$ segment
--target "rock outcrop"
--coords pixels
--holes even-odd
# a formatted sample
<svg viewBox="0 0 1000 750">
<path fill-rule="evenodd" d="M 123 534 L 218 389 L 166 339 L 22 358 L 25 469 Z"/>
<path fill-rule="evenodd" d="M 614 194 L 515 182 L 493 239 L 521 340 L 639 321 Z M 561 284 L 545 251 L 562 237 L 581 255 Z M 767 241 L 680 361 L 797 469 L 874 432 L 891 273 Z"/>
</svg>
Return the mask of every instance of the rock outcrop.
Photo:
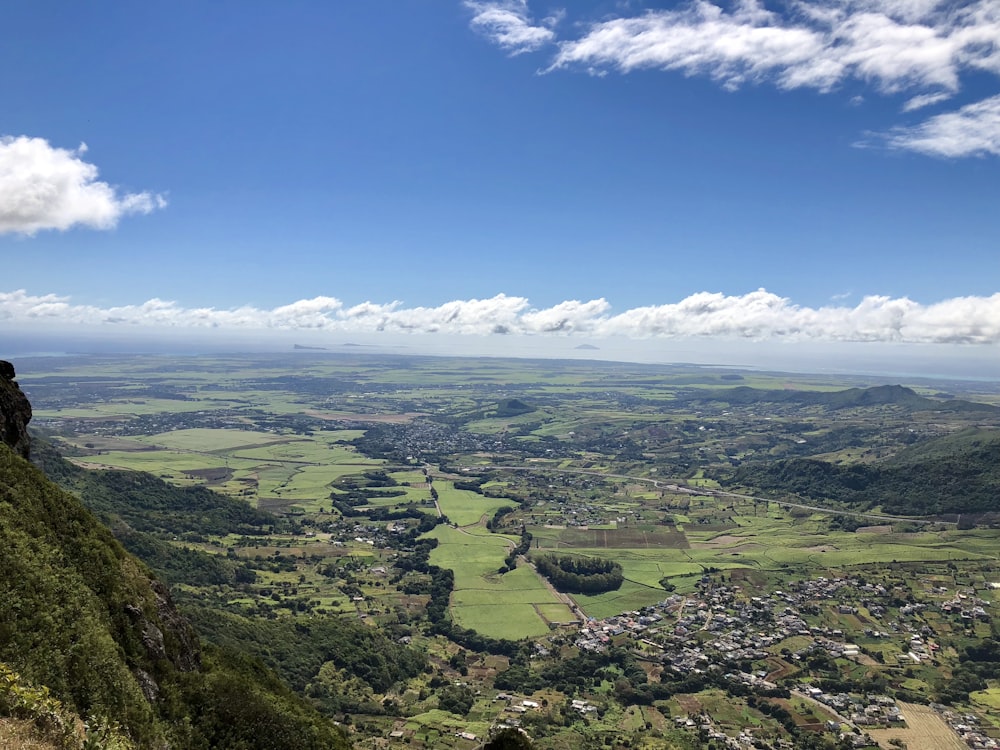
<svg viewBox="0 0 1000 750">
<path fill-rule="evenodd" d="M 15 380 L 15 369 L 10 362 L 0 360 L 0 441 L 11 447 L 19 455 L 25 458 L 29 458 L 30 442 L 27 426 L 32 416 L 31 405 Z"/>
</svg>

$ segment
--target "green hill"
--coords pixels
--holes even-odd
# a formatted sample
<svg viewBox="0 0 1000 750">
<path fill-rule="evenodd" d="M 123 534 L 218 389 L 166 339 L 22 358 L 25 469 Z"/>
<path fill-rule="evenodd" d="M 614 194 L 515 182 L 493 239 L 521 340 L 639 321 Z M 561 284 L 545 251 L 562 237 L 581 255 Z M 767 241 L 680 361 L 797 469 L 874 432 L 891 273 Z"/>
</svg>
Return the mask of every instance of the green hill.
<svg viewBox="0 0 1000 750">
<path fill-rule="evenodd" d="M 797 459 L 744 465 L 730 477 L 733 484 L 776 493 L 789 493 L 816 501 L 837 502 L 865 508 L 879 506 L 887 513 L 918 516 L 925 515 L 1000 512 L 1000 430 L 970 429 L 909 447 L 891 459 L 876 465 L 838 465 L 813 459 Z"/>
<path fill-rule="evenodd" d="M 833 410 L 859 407 L 896 406 L 909 411 L 984 412 L 994 413 L 999 410 L 995 406 L 957 399 L 939 400 L 921 396 L 912 390 L 900 385 L 885 385 L 868 388 L 853 388 L 840 391 L 772 390 L 757 389 L 745 386 L 727 389 L 689 391 L 682 397 L 694 401 L 712 401 L 735 405 L 750 405 L 758 403 L 778 403 L 825 407 Z"/>
</svg>

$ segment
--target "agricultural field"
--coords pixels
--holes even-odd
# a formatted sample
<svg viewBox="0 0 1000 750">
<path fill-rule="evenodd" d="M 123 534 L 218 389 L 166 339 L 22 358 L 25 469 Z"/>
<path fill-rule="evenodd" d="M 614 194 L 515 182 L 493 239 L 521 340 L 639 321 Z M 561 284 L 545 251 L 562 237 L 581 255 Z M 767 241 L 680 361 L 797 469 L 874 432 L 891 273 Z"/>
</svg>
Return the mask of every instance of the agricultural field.
<svg viewBox="0 0 1000 750">
<path fill-rule="evenodd" d="M 502 575 L 497 572 L 509 551 L 517 542 L 517 538 L 493 534 L 472 534 L 465 530 L 439 526 L 427 536 L 439 541 L 431 556 L 431 563 L 453 570 L 455 574 L 455 587 L 452 597 L 452 608 L 457 622 L 464 627 L 471 628 L 488 636 L 515 640 L 545 634 L 549 629 L 548 622 L 566 622 L 574 618 L 567 607 L 552 593 L 529 567 L 521 567 Z"/>
<path fill-rule="evenodd" d="M 919 704 L 901 703 L 900 707 L 904 712 L 907 728 L 900 728 L 871 730 L 871 735 L 885 747 L 893 747 L 892 740 L 898 740 L 909 750 L 967 750 L 967 746 L 958 735 L 933 708 Z"/>
<path fill-rule="evenodd" d="M 602 746 L 618 736 L 695 748 L 698 732 L 675 720 L 702 712 L 712 717 L 711 730 L 733 738 L 743 729 L 764 743 L 802 731 L 837 740 L 826 728 L 830 710 L 796 697 L 774 697 L 781 722 L 729 685 L 671 673 L 670 651 L 707 648 L 724 626 L 730 641 L 756 638 L 754 627 L 733 625 L 762 599 L 775 609 L 759 622 L 760 633 L 779 629 L 774 618 L 801 605 L 801 622 L 781 639 L 724 664 L 724 673 L 763 674 L 784 686 L 877 684 L 906 707 L 909 729 L 871 729 L 885 748 L 892 737 L 920 749 L 919 732 L 957 737 L 942 719 L 913 701 L 939 698 L 981 717 L 984 729 L 1000 736 L 995 678 L 949 694 L 948 677 L 964 668 L 971 646 L 990 642 L 1000 573 L 1000 536 L 987 498 L 996 496 L 994 445 L 1000 445 L 1000 384 L 912 379 L 902 388 L 865 377 L 734 371 L 720 368 L 337 354 L 290 353 L 282 356 L 57 358 L 18 363 L 19 381 L 35 405 L 35 426 L 77 467 L 143 471 L 186 492 L 210 489 L 236 505 L 191 493 L 171 518 L 159 493 L 149 501 L 162 531 L 140 543 L 182 602 L 271 621 L 345 617 L 392 633 L 428 653 L 430 671 L 377 696 L 368 688 L 351 713 L 372 744 L 396 731 L 410 747 L 477 747 L 456 731 L 484 736 L 498 720 L 523 720 L 543 748 Z M 537 556 L 555 554 L 609 560 L 621 568 L 621 585 L 598 593 L 558 592 L 533 567 Z M 508 690 L 549 703 L 522 713 L 494 700 L 508 671 Z M 469 690 L 474 700 L 464 715 L 441 709 L 439 698 L 448 685 Z M 957 490 L 933 482 L 955 475 L 956 466 L 975 478 Z M 858 654 L 824 656 L 832 641 L 857 645 Z M 691 691 L 673 696 L 664 688 L 684 678 Z M 452 571 L 451 590 L 441 590 L 441 571 Z M 559 671 L 579 658 L 581 674 Z M 688 635 L 676 645 L 671 640 L 675 627 Z M 914 496 L 913 513 L 899 501 Z"/>
<path fill-rule="evenodd" d="M 489 499 L 480 494 L 468 490 L 456 489 L 453 482 L 444 480 L 435 482 L 434 486 L 438 493 L 438 505 L 441 511 L 453 524 L 462 527 L 483 523 L 501 507 L 509 507 L 514 505 L 513 501 L 502 499 Z"/>
</svg>

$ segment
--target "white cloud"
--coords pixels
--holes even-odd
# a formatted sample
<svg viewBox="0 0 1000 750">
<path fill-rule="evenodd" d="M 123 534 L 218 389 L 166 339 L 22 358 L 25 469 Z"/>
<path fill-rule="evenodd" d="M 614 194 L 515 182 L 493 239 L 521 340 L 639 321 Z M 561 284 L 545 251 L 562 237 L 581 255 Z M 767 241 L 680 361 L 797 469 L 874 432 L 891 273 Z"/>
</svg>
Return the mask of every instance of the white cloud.
<svg viewBox="0 0 1000 750">
<path fill-rule="evenodd" d="M 835 303 L 817 308 L 805 307 L 763 289 L 741 295 L 701 292 L 674 303 L 641 307 L 614 314 L 607 300 L 566 301 L 544 309 L 533 309 L 526 298 L 500 294 L 488 299 L 454 300 L 435 307 L 406 307 L 400 302 L 380 303 L 368 302 L 346 308 L 337 298 L 319 297 L 268 309 L 246 306 L 231 309 L 185 308 L 173 302 L 154 299 L 141 304 L 107 307 L 73 304 L 69 298 L 52 295 L 32 296 L 25 291 L 0 292 L 0 324 L 22 330 L 33 323 L 61 329 L 76 327 L 108 331 L 171 328 L 178 330 L 275 331 L 359 334 L 404 333 L 479 336 L 503 334 L 543 337 L 624 337 L 630 339 L 709 339 L 787 342 L 862 342 L 1000 345 L 1000 292 L 989 297 L 961 297 L 926 305 L 904 298 L 867 296 L 853 307 Z"/>
<path fill-rule="evenodd" d="M 947 93 L 939 92 L 918 95 L 913 97 L 906 102 L 902 109 L 905 112 L 914 111 L 949 99 L 951 95 Z"/>
<path fill-rule="evenodd" d="M 56 148 L 41 138 L 2 136 L 0 140 L 0 233 L 19 233 L 29 235 L 45 229 L 65 230 L 78 224 L 101 229 L 113 228 L 122 216 L 133 213 L 149 213 L 166 205 L 164 197 L 146 192 L 129 194 L 121 194 L 109 184 L 99 181 L 97 168 L 81 159 L 86 150 L 85 143 L 75 150 Z"/>
<path fill-rule="evenodd" d="M 956 3 L 949 0 L 775 0 L 766 7 L 763 0 L 693 0 L 672 9 L 631 12 L 628 7 L 595 23 L 570 25 L 582 32 L 558 42 L 551 27 L 532 25 L 526 0 L 465 1 L 476 13 L 471 24 L 501 46 L 520 54 L 554 41 L 559 47 L 547 70 L 580 69 L 593 75 L 649 69 L 676 71 L 688 76 L 707 76 L 730 90 L 750 84 L 772 83 L 782 89 L 813 89 L 826 93 L 851 80 L 866 83 L 884 95 L 911 94 L 901 109 L 907 113 L 948 99 L 960 91 L 962 75 L 979 72 L 1000 76 L 1000 2 L 989 0 Z M 960 111 L 958 121 L 931 120 L 911 131 L 917 136 L 925 129 L 965 127 L 984 130 L 983 111 Z M 890 139 L 894 146 L 944 155 L 949 151 L 924 145 L 927 141 L 899 130 Z M 972 150 L 954 149 L 952 155 L 996 153 L 986 144 Z"/>
<path fill-rule="evenodd" d="M 1000 94 L 965 106 L 956 111 L 937 115 L 914 127 L 893 129 L 886 137 L 890 147 L 913 150 L 940 157 L 1000 156 Z"/>
<path fill-rule="evenodd" d="M 833 0 L 823 3 L 785 2 L 782 13 L 768 9 L 758 0 L 741 0 L 729 10 L 705 0 L 697 0 L 679 9 L 648 12 L 640 16 L 614 18 L 593 24 L 581 38 L 562 42 L 552 68 L 581 66 L 589 70 L 613 68 L 626 72 L 640 68 L 656 68 L 709 76 L 731 89 L 749 82 L 771 81 L 783 88 L 811 88 L 826 91 L 850 77 L 867 81 L 886 93 L 930 87 L 951 93 L 959 89 L 959 72 L 970 67 L 1000 72 L 1000 57 L 995 40 L 1000 37 L 1000 13 L 994 0 L 985 0 L 961 6 L 933 1 Z"/>
<path fill-rule="evenodd" d="M 474 12 L 471 22 L 473 28 L 499 46 L 515 55 L 535 50 L 553 41 L 556 35 L 550 27 L 556 25 L 562 17 L 562 13 L 556 13 L 546 18 L 541 25 L 534 24 L 528 12 L 526 0 L 497 0 L 491 1 L 467 0 L 464 5 Z"/>
<path fill-rule="evenodd" d="M 652 12 L 637 17 L 613 19 L 596 24 L 580 39 L 562 43 L 552 65 L 552 69 L 582 66 L 594 71 L 609 67 L 625 72 L 643 68 L 678 70 L 688 75 L 705 74 L 732 89 L 748 82 L 773 78 L 786 87 L 809 85 L 825 90 L 842 78 L 842 64 L 817 56 L 825 43 L 821 33 L 803 26 L 781 25 L 779 17 L 756 2 L 741 3 L 730 13 L 708 2 L 697 2 L 679 10 Z"/>
</svg>

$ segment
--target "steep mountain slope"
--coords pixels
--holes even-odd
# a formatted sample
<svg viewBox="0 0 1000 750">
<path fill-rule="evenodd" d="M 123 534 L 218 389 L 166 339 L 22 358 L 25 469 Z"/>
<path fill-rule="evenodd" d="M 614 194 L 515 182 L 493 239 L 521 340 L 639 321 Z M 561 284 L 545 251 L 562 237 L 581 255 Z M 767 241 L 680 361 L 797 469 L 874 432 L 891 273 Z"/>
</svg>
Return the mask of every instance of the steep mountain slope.
<svg viewBox="0 0 1000 750">
<path fill-rule="evenodd" d="M 13 379 L 13 367 L 0 362 L 0 595 L 0 733 L 8 747 L 27 740 L 27 734 L 43 735 L 52 747 L 80 747 L 88 735 L 80 720 L 90 720 L 90 747 L 148 748 L 340 748 L 349 746 L 339 731 L 254 659 L 213 648 L 202 649 L 191 626 L 177 613 L 166 588 L 136 558 L 129 554 L 75 497 L 56 486 L 23 457 L 29 451 L 25 429 L 31 410 Z"/>
</svg>

